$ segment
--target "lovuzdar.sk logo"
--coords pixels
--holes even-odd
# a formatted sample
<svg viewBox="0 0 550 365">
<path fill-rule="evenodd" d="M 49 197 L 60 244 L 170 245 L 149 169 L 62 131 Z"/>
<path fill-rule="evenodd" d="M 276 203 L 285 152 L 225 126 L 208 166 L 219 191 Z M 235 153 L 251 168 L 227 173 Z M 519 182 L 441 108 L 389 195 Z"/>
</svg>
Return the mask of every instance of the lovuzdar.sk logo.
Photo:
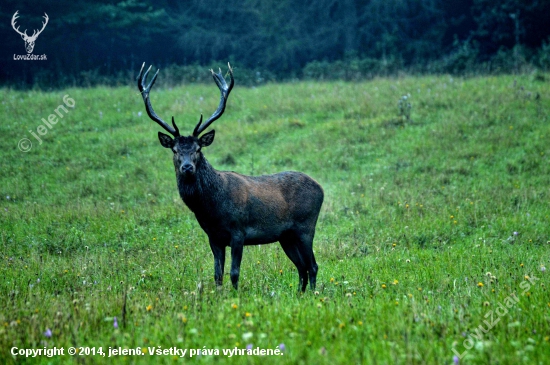
<svg viewBox="0 0 550 365">
<path fill-rule="evenodd" d="M 42 24 L 42 29 L 38 30 L 33 30 L 33 34 L 29 36 L 26 29 L 22 33 L 19 29 L 19 26 L 16 26 L 16 21 L 19 16 L 18 11 L 16 11 L 13 16 L 11 22 L 12 27 L 21 37 L 24 41 L 27 54 L 25 55 L 14 55 L 14 60 L 46 60 L 47 58 L 45 54 L 41 55 L 36 55 L 32 54 L 35 44 L 36 40 L 45 28 L 48 23 L 49 19 L 48 15 L 45 12 L 43 17 L 45 20 Z"/>
</svg>

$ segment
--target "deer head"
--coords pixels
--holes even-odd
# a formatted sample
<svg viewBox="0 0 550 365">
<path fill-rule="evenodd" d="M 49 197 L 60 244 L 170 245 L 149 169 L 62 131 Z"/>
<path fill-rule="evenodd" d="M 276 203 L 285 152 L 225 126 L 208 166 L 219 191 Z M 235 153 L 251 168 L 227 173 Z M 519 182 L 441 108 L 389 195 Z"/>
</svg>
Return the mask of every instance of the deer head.
<svg viewBox="0 0 550 365">
<path fill-rule="evenodd" d="M 198 123 L 194 129 L 192 135 L 185 137 L 180 135 L 179 130 L 174 121 L 174 117 L 172 117 L 172 126 L 169 125 L 158 116 L 154 111 L 151 104 L 149 96 L 150 91 L 158 75 L 159 69 L 154 75 L 148 85 L 145 85 L 151 66 L 144 72 L 145 62 L 140 71 L 138 78 L 138 87 L 143 98 L 148 116 L 174 137 L 173 138 L 166 134 L 159 132 L 158 135 L 161 145 L 166 148 L 170 148 L 174 154 L 174 163 L 177 173 L 187 177 L 195 175 L 197 163 L 202 159 L 201 147 L 209 146 L 214 140 L 215 131 L 213 130 L 200 136 L 209 126 L 223 114 L 229 94 L 234 86 L 233 72 L 228 62 L 230 81 L 229 86 L 222 75 L 221 68 L 218 74 L 211 70 L 213 78 L 219 89 L 221 94 L 219 106 L 213 114 L 203 123 L 203 118 L 202 113 Z"/>
<path fill-rule="evenodd" d="M 43 24 L 42 29 L 38 31 L 34 30 L 32 35 L 30 36 L 27 35 L 26 28 L 24 32 L 19 31 L 19 26 L 16 27 L 16 21 L 19 16 L 17 10 L 16 13 L 13 15 L 11 23 L 14 30 L 19 34 L 20 34 L 25 43 L 25 47 L 28 54 L 32 53 L 34 48 L 35 42 L 37 38 L 47 25 L 49 19 L 46 13 L 43 17 L 46 21 L 41 24 Z"/>
</svg>

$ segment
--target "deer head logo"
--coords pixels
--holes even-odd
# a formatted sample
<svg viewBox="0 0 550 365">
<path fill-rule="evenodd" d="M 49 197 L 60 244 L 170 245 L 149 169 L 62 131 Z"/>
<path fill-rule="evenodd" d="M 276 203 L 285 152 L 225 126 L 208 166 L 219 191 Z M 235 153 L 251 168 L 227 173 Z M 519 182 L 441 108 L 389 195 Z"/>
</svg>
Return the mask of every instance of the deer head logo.
<svg viewBox="0 0 550 365">
<path fill-rule="evenodd" d="M 43 24 L 42 29 L 38 31 L 34 30 L 31 36 L 27 35 L 26 28 L 24 32 L 19 31 L 19 26 L 16 27 L 16 21 L 18 17 L 18 10 L 13 16 L 11 23 L 14 30 L 19 34 L 20 34 L 25 43 L 26 52 L 29 54 L 33 52 L 35 42 L 37 38 L 47 25 L 49 19 L 46 13 L 43 17 L 46 21 L 41 24 Z"/>
</svg>

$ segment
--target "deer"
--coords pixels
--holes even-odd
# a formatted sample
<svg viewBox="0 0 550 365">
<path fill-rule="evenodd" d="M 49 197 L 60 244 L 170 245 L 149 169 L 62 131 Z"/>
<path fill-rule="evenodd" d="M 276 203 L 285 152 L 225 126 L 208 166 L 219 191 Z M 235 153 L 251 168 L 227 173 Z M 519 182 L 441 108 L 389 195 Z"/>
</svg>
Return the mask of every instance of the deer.
<svg viewBox="0 0 550 365">
<path fill-rule="evenodd" d="M 156 71 L 150 82 L 146 85 L 151 66 L 144 72 L 144 62 L 137 78 L 138 87 L 144 102 L 146 111 L 149 117 L 172 136 L 158 131 L 159 144 L 173 152 L 173 161 L 179 194 L 184 203 L 194 214 L 200 226 L 207 236 L 214 259 L 214 278 L 217 289 L 222 289 L 225 262 L 226 248 L 230 247 L 231 257 L 230 278 L 234 289 L 238 290 L 240 269 L 244 246 L 279 242 L 284 252 L 296 267 L 299 275 L 299 290 L 305 293 L 309 278 L 310 289 L 315 290 L 318 269 L 313 250 L 313 241 L 317 222 L 324 197 L 323 189 L 314 179 L 301 172 L 287 171 L 269 175 L 249 176 L 230 171 L 219 171 L 213 168 L 205 157 L 202 150 L 214 142 L 215 129 L 203 134 L 208 127 L 224 113 L 228 97 L 234 85 L 233 70 L 228 62 L 229 85 L 219 69 L 219 73 L 209 70 L 221 94 L 219 106 L 204 123 L 202 114 L 191 135 L 182 137 L 172 115 L 172 126 L 165 122 L 153 110 L 149 94 L 160 70 Z"/>
<path fill-rule="evenodd" d="M 27 35 L 26 28 L 24 32 L 19 31 L 19 25 L 16 29 L 16 20 L 19 18 L 18 11 L 16 11 L 12 18 L 11 23 L 13 29 L 21 36 L 25 43 L 25 49 L 28 54 L 32 53 L 35 45 L 35 42 L 37 38 L 45 28 L 49 20 L 49 18 L 47 14 L 44 15 L 45 22 L 42 22 L 42 29 L 38 31 L 34 30 L 32 35 L 30 36 Z"/>
</svg>

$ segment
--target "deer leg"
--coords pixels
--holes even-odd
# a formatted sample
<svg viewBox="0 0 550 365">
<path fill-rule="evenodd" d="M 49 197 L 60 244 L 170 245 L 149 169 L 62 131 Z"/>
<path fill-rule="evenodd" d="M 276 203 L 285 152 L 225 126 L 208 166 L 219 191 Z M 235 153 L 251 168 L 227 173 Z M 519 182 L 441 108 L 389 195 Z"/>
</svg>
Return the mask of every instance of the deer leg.
<svg viewBox="0 0 550 365">
<path fill-rule="evenodd" d="M 307 268 L 304 262 L 303 258 L 297 245 L 298 244 L 297 240 L 288 238 L 280 239 L 281 246 L 286 254 L 289 258 L 295 265 L 298 271 L 299 275 L 299 290 L 304 292 L 307 286 L 308 279 L 307 274 Z"/>
<path fill-rule="evenodd" d="M 312 247 L 313 243 L 313 236 L 308 234 L 301 234 L 299 240 L 299 250 L 303 258 L 309 275 L 310 287 L 313 290 L 315 290 L 316 282 L 316 278 L 318 270 L 318 266 L 315 259 Z"/>
<path fill-rule="evenodd" d="M 311 290 L 315 291 L 316 283 L 316 278 L 318 270 L 318 266 L 315 259 L 313 252 L 313 250 L 311 250 L 311 262 L 309 271 L 310 285 Z"/>
<path fill-rule="evenodd" d="M 210 245 L 214 258 L 214 274 L 215 282 L 218 287 L 221 287 L 223 282 L 223 278 L 225 258 L 225 247 L 221 247 L 210 241 Z"/>
<path fill-rule="evenodd" d="M 238 283 L 240 272 L 240 268 L 242 257 L 243 250 L 244 246 L 243 244 L 243 240 L 233 238 L 231 244 L 230 243 L 231 249 L 231 259 L 232 257 L 230 276 L 234 289 L 238 290 Z"/>
</svg>

